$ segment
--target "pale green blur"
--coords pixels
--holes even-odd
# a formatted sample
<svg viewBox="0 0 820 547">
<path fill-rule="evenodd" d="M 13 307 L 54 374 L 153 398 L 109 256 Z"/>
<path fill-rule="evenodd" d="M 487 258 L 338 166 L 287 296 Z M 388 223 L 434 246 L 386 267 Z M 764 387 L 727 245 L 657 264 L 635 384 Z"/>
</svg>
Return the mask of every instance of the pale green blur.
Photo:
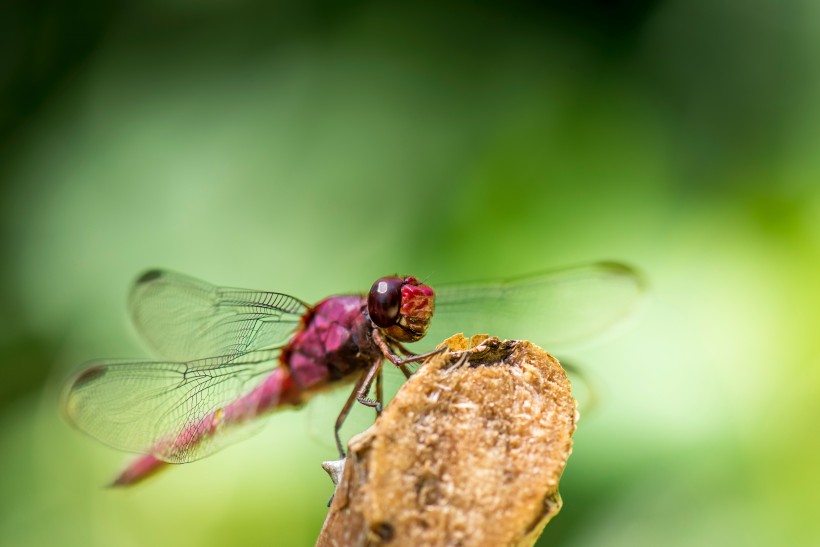
<svg viewBox="0 0 820 547">
<path fill-rule="evenodd" d="M 116 13 L 103 22 L 95 43 L 5 134 L 0 208 L 2 242 L 0 440 L 0 545 L 130 546 L 309 545 L 316 539 L 332 488 L 319 463 L 334 456 L 331 443 L 318 441 L 307 409 L 275 415 L 262 433 L 201 462 L 178 467 L 130 491 L 103 488 L 128 458 L 72 430 L 59 416 L 59 391 L 64 377 L 91 357 L 145 356 L 125 319 L 125 298 L 130 280 L 148 266 L 172 268 L 220 284 L 283 291 L 310 301 L 338 292 L 366 290 L 377 276 L 399 272 L 443 282 L 498 277 L 599 259 L 620 259 L 641 268 L 652 287 L 643 308 L 628 327 L 592 346 L 562 355 L 584 370 L 598 390 L 598 408 L 582 418 L 561 488 L 565 506 L 538 544 L 572 546 L 818 545 L 817 493 L 820 489 L 820 336 L 820 48 L 820 11 L 814 2 L 651 2 L 619 18 L 592 1 L 576 12 L 531 6 L 319 7 L 186 2 L 158 3 Z"/>
</svg>

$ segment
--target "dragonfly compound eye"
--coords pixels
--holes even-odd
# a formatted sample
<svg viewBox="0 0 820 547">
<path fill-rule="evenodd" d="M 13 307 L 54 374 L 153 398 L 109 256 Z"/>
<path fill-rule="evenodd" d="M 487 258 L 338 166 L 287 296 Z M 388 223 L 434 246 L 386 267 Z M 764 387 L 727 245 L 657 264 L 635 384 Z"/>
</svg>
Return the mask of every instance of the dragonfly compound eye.
<svg viewBox="0 0 820 547">
<path fill-rule="evenodd" d="M 368 312 L 372 321 L 379 327 L 384 328 L 390 327 L 398 321 L 401 304 L 401 291 L 404 280 L 399 277 L 384 277 L 376 281 L 372 286 L 368 295 Z"/>
</svg>

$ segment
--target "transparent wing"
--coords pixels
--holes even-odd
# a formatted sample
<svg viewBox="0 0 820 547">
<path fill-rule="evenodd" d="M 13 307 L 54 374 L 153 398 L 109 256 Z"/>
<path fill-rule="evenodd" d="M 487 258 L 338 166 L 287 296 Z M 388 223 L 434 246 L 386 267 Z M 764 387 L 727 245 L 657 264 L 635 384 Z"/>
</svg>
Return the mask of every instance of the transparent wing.
<svg viewBox="0 0 820 547">
<path fill-rule="evenodd" d="M 133 324 L 152 350 L 161 357 L 173 360 L 203 359 L 214 356 L 235 355 L 265 348 L 279 347 L 289 339 L 309 307 L 298 299 L 284 294 L 213 286 L 205 282 L 177 273 L 152 269 L 139 277 L 132 288 L 129 300 L 130 313 Z"/>
<path fill-rule="evenodd" d="M 484 333 L 502 338 L 530 340 L 551 350 L 587 340 L 603 332 L 627 316 L 635 306 L 644 288 L 644 284 L 639 274 L 629 267 L 618 263 L 603 262 L 548 271 L 512 280 L 437 287 L 434 316 L 425 338 L 426 344 L 415 351 L 431 347 L 458 332 L 464 332 L 466 336 Z"/>
<path fill-rule="evenodd" d="M 150 454 L 170 463 L 182 463 L 201 458 L 250 433 L 248 426 L 262 421 L 252 419 L 262 412 L 276 407 L 284 379 L 277 374 L 286 374 L 283 368 L 274 369 L 277 350 L 268 350 L 230 357 L 214 358 L 188 362 L 104 361 L 94 363 L 73 378 L 64 396 L 63 409 L 67 417 L 76 427 L 106 444 L 122 450 Z"/>
</svg>

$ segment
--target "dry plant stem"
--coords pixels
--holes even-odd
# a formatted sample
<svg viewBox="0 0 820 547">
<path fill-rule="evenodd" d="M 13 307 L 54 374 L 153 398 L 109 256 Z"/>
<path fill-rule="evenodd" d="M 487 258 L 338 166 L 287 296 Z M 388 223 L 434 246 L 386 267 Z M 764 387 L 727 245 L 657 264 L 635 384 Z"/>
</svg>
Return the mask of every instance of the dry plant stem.
<svg viewBox="0 0 820 547">
<path fill-rule="evenodd" d="M 387 545 L 489 545 L 532 545 L 561 504 L 557 486 L 571 449 L 578 411 L 565 372 L 551 355 L 527 341 L 503 341 L 483 336 L 468 340 L 458 334 L 445 342 L 451 351 L 431 357 L 404 385 L 373 427 L 349 441 L 346 465 L 317 544 L 321 546 Z"/>
</svg>

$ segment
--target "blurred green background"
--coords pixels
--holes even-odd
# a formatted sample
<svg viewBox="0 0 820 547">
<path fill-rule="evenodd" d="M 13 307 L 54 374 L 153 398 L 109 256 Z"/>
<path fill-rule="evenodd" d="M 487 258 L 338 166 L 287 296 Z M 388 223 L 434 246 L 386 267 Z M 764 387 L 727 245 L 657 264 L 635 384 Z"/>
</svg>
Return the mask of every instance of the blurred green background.
<svg viewBox="0 0 820 547">
<path fill-rule="evenodd" d="M 628 261 L 646 272 L 653 291 L 629 331 L 569 354 L 600 387 L 601 404 L 582 419 L 562 486 L 564 509 L 548 527 L 539 545 L 818 545 L 820 362 L 820 4 L 810 1 L 710 1 L 444 2 L 403 5 L 374 2 L 149 1 L 131 5 L 46 1 L 4 3 L 0 20 L 0 344 L 0 545 L 307 545 L 316 540 L 332 485 L 318 466 L 334 452 L 304 433 L 303 412 L 275 415 L 262 434 L 200 462 L 174 469 L 136 489 L 114 491 L 102 488 L 128 458 L 73 431 L 58 415 L 59 384 L 84 361 L 95 357 L 145 355 L 126 322 L 125 297 L 131 279 L 145 267 L 165 266 L 222 284 L 284 291 L 312 302 L 331 293 L 365 290 L 376 276 L 399 271 L 448 281 L 493 277 L 605 258 Z"/>
</svg>

